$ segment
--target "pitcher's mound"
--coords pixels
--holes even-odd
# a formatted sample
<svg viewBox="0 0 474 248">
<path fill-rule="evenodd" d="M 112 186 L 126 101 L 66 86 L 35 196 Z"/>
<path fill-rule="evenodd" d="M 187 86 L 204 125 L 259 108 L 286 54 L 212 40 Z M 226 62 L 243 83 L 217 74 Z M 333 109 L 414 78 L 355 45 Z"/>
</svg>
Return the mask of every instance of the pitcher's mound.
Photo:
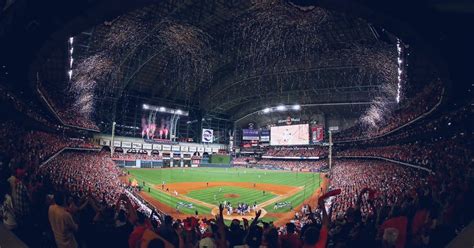
<svg viewBox="0 0 474 248">
<path fill-rule="evenodd" d="M 237 194 L 236 194 L 224 194 L 224 197 L 229 198 L 237 198 L 241 196 Z"/>
</svg>

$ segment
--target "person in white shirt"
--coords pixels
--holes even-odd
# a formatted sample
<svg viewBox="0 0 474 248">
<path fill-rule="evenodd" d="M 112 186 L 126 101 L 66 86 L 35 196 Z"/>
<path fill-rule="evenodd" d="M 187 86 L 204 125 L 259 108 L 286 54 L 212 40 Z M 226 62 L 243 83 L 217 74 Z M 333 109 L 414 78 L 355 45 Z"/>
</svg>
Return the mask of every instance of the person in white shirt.
<svg viewBox="0 0 474 248">
<path fill-rule="evenodd" d="M 12 199 L 11 193 L 12 195 L 11 187 L 9 183 L 5 183 L 5 185 L 1 188 L 5 189 L 1 192 L 0 196 L 3 201 L 3 202 L 1 206 L 2 217 L 4 226 L 8 229 L 11 230 L 16 229 L 17 225 L 15 217 Z"/>
<path fill-rule="evenodd" d="M 70 213 L 66 211 L 65 207 L 66 203 L 64 194 L 60 193 L 56 193 L 54 197 L 55 203 L 49 207 L 48 213 L 48 217 L 51 227 L 53 231 L 56 243 L 58 248 L 64 248 L 68 247 L 75 248 L 79 246 L 75 239 L 74 234 L 78 230 L 78 226 L 73 219 Z"/>
</svg>

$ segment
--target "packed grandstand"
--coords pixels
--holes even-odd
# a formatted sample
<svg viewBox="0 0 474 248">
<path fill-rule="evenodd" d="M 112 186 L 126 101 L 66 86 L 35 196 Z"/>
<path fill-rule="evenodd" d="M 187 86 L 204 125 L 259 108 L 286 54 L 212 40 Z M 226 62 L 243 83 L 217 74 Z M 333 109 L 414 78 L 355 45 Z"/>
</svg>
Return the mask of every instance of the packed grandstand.
<svg viewBox="0 0 474 248">
<path fill-rule="evenodd" d="M 229 3 L 207 8 L 199 17 L 189 17 L 192 6 L 158 3 L 149 6 L 121 7 L 119 12 L 107 16 L 103 7 L 76 6 L 83 10 L 97 10 L 97 21 L 90 23 L 79 13 L 80 24 L 60 42 L 44 47 L 38 59 L 34 50 L 24 69 L 27 79 L 17 73 L 18 64 L 8 64 L 0 57 L 0 108 L 4 114 L 0 119 L 0 235 L 0 246 L 59 247 L 337 247 L 445 247 L 471 230 L 474 211 L 473 108 L 473 98 L 459 96 L 450 86 L 448 77 L 439 72 L 423 52 L 404 43 L 396 36 L 364 20 L 347 15 L 340 9 L 287 0 L 283 1 L 250 1 L 238 7 Z M 258 201 L 242 200 L 237 192 L 225 192 L 225 201 L 217 199 L 229 184 L 220 185 L 218 176 L 233 170 L 240 176 L 254 170 L 258 173 L 251 183 L 240 183 L 243 192 L 251 192 L 266 200 Z M 299 175 L 317 176 L 318 183 L 309 193 L 306 184 L 272 191 L 264 189 L 266 172 L 289 173 L 297 180 Z M 0 37 L 13 46 L 17 34 L 12 30 L 26 1 L 0 2 Z M 170 187 L 172 178 L 149 179 L 130 174 L 134 171 L 174 171 L 186 177 L 187 169 L 205 171 L 209 168 L 223 169 L 218 173 L 175 183 L 183 183 L 183 192 Z M 193 199 L 189 187 L 200 182 L 211 203 Z M 16 57 L 6 49 L 6 60 Z M 304 194 L 304 199 L 297 203 L 296 194 Z M 54 29 L 65 31 L 55 21 Z"/>
</svg>

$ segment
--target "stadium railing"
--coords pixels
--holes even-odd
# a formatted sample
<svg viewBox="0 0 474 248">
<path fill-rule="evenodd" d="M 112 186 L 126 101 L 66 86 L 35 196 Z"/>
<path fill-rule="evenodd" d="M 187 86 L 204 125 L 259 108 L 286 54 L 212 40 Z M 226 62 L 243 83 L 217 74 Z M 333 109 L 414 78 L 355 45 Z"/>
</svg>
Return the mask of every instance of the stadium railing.
<svg viewBox="0 0 474 248">
<path fill-rule="evenodd" d="M 41 167 L 48 163 L 49 162 L 60 154 L 64 151 L 68 150 L 85 151 L 98 151 L 98 152 L 102 149 L 98 148 L 83 148 L 69 147 L 65 147 L 63 148 L 48 158 L 48 159 L 41 163 L 39 167 Z"/>
</svg>

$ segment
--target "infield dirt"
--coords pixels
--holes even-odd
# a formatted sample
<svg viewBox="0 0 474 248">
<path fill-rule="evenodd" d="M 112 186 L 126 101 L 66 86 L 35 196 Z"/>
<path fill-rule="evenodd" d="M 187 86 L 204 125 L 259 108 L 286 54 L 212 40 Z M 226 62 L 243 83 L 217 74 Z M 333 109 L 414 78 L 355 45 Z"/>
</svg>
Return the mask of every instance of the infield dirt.
<svg viewBox="0 0 474 248">
<path fill-rule="evenodd" d="M 228 186 L 235 187 L 248 188 L 270 192 L 277 195 L 282 195 L 288 192 L 293 191 L 299 187 L 283 185 L 270 184 L 260 183 L 238 182 L 207 182 L 209 183 L 203 182 L 183 182 L 177 183 L 165 184 L 164 189 L 168 188 L 171 193 L 175 190 L 181 195 L 189 193 L 191 191 L 214 187 Z M 160 185 L 155 185 L 154 188 L 161 190 L 162 186 Z"/>
</svg>

